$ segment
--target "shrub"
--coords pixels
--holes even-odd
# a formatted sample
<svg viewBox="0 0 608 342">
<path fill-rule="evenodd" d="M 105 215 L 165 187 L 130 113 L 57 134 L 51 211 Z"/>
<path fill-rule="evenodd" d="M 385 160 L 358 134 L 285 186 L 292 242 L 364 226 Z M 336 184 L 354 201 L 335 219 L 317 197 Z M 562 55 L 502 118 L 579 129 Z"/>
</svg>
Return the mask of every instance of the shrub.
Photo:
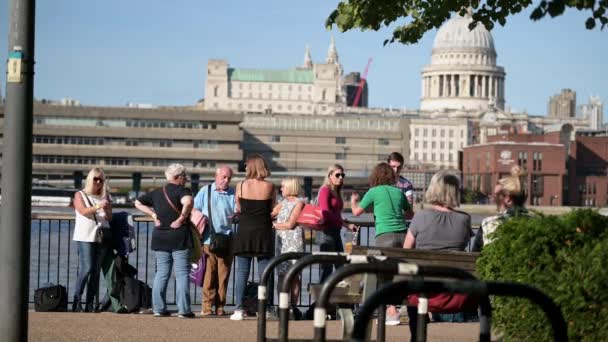
<svg viewBox="0 0 608 342">
<path fill-rule="evenodd" d="M 485 247 L 478 261 L 481 279 L 519 282 L 534 286 L 552 298 L 561 309 L 568 326 L 569 338 L 574 341 L 608 341 L 608 249 L 608 217 L 601 216 L 594 210 L 585 209 L 573 211 L 562 216 L 537 216 L 516 218 L 502 224 L 493 235 L 494 241 Z M 550 325 L 543 311 L 537 306 L 525 299 L 501 297 L 495 297 L 492 302 L 494 327 L 500 332 L 504 334 L 505 340 L 540 341 L 553 340 Z"/>
</svg>

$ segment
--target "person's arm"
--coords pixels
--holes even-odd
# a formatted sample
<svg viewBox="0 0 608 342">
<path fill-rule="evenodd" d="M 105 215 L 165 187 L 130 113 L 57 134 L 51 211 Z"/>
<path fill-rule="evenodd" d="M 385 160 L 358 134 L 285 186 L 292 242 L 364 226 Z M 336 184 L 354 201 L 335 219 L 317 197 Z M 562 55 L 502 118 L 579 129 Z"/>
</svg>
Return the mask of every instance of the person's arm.
<svg viewBox="0 0 608 342">
<path fill-rule="evenodd" d="M 237 183 L 235 191 L 235 214 L 241 213 L 240 212 L 240 199 L 242 195 L 241 193 L 242 187 L 242 183 L 244 182 L 241 182 Z"/>
<path fill-rule="evenodd" d="M 406 249 L 414 249 L 416 240 L 414 236 L 411 232 L 412 231 L 408 230 L 406 237 L 404 241 L 403 248 Z"/>
<path fill-rule="evenodd" d="M 110 220 L 111 220 L 112 216 L 112 204 L 110 195 L 109 194 L 106 196 L 106 200 L 104 204 L 103 203 L 103 208 L 107 219 Z"/>
<path fill-rule="evenodd" d="M 134 206 L 139 210 L 144 213 L 153 218 L 156 227 L 160 226 L 160 222 L 153 208 L 148 206 L 141 203 L 139 199 L 135 201 Z"/>
<path fill-rule="evenodd" d="M 182 205 L 182 209 L 180 214 L 178 218 L 170 224 L 170 227 L 176 229 L 182 227 L 184 223 L 188 221 L 193 205 L 193 200 L 191 195 L 187 195 L 182 197 L 180 201 Z"/>
<path fill-rule="evenodd" d="M 351 202 L 351 210 L 353 215 L 355 216 L 359 216 L 364 213 L 364 210 L 357 202 L 359 198 L 359 196 L 355 191 L 351 196 L 350 200 Z"/>
<path fill-rule="evenodd" d="M 98 206 L 87 207 L 81 194 L 79 190 L 78 192 L 75 193 L 74 198 L 73 204 L 75 209 L 80 215 L 87 216 L 94 214 L 97 210 L 101 208 L 102 207 Z"/>
<path fill-rule="evenodd" d="M 298 201 L 298 202 L 293 209 L 287 222 L 283 223 L 275 223 L 274 225 L 275 229 L 280 230 L 290 230 L 294 229 L 297 225 L 297 219 L 299 216 L 304 206 L 304 204 L 302 201 Z"/>
<path fill-rule="evenodd" d="M 280 203 L 276 204 L 271 213 L 271 217 L 273 218 L 277 218 L 275 217 L 278 216 L 278 215 L 281 209 L 282 205 L 283 204 Z"/>
<path fill-rule="evenodd" d="M 404 198 L 403 212 L 405 220 L 410 220 L 412 219 L 414 215 L 412 202 L 410 201 L 410 197 L 404 195 Z"/>
</svg>

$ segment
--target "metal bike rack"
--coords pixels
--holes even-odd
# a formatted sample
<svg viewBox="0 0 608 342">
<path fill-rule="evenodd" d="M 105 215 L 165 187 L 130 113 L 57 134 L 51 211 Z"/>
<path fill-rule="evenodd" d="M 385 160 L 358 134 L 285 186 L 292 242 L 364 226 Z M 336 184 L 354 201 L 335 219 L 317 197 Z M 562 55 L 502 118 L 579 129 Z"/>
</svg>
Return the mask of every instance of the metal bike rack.
<svg viewBox="0 0 608 342">
<path fill-rule="evenodd" d="M 279 301 L 279 322 L 278 341 L 283 342 L 288 342 L 289 315 L 289 296 L 292 280 L 306 267 L 312 264 L 319 263 L 348 263 L 350 256 L 344 253 L 330 252 L 315 252 L 315 253 L 302 257 L 293 265 L 289 268 L 280 286 Z"/>
<path fill-rule="evenodd" d="M 299 259 L 310 254 L 311 253 L 297 252 L 290 252 L 274 257 L 269 263 L 263 272 L 258 287 L 258 310 L 257 321 L 258 325 L 257 334 L 257 341 L 262 342 L 266 341 L 266 315 L 265 313 L 268 299 L 267 292 L 267 284 L 269 279 L 273 274 L 275 268 L 280 264 L 289 260 Z M 270 291 L 274 291 L 274 289 L 270 289 Z"/>
<path fill-rule="evenodd" d="M 405 262 L 397 258 L 391 258 L 384 260 L 376 258 L 368 257 L 367 263 L 353 263 L 344 266 L 339 269 L 328 278 L 323 285 L 314 312 L 314 325 L 315 329 L 314 338 L 314 342 L 324 342 L 326 335 L 326 312 L 325 308 L 329 302 L 329 298 L 338 283 L 345 278 L 356 274 L 367 273 L 390 275 L 402 275 L 419 276 L 442 277 L 470 280 L 477 280 L 474 276 L 468 272 L 457 268 L 437 266 L 419 266 L 415 264 Z M 480 341 L 485 342 L 490 340 L 490 329 L 489 325 L 491 314 L 491 308 L 488 296 L 484 296 L 480 298 L 480 320 L 487 323 L 481 324 L 480 333 Z M 377 333 L 377 341 L 381 342 L 385 341 L 384 326 L 379 322 Z M 426 336 L 426 310 L 423 315 L 419 315 L 418 320 L 424 319 L 424 336 Z"/>
<path fill-rule="evenodd" d="M 563 342 L 568 342 L 567 326 L 560 309 L 548 296 L 536 288 L 523 284 L 499 282 L 488 282 L 468 280 L 453 281 L 449 282 L 415 280 L 401 281 L 387 284 L 374 293 L 359 309 L 350 342 L 365 342 L 367 326 L 376 308 L 382 304 L 400 303 L 406 298 L 408 294 L 420 292 L 435 292 L 462 293 L 480 297 L 485 297 L 493 295 L 527 298 L 542 308 L 550 322 L 553 330 L 554 341 Z"/>
</svg>

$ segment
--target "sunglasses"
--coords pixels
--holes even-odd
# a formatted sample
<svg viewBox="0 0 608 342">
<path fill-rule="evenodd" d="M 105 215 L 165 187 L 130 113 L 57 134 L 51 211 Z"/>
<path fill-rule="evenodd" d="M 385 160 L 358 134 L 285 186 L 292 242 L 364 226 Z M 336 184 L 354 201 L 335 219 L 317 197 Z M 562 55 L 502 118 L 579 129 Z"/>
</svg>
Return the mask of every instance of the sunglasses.
<svg viewBox="0 0 608 342">
<path fill-rule="evenodd" d="M 104 179 L 99 177 L 94 177 L 93 180 L 95 182 L 104 182 Z"/>
<path fill-rule="evenodd" d="M 346 174 L 345 176 L 345 173 L 336 173 L 335 172 L 334 177 L 339 178 L 345 178 Z"/>
</svg>

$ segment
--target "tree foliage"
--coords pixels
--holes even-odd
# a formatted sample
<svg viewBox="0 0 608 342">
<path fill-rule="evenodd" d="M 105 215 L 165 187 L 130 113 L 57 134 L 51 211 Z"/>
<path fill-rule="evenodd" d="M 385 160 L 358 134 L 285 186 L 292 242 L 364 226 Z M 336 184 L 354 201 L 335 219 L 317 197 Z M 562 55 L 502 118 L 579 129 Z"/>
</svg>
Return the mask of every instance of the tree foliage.
<svg viewBox="0 0 608 342">
<path fill-rule="evenodd" d="M 566 9 L 576 9 L 580 11 L 589 11 L 590 15 L 585 22 L 586 29 L 593 29 L 599 24 L 602 30 L 608 23 L 608 17 L 606 13 L 608 6 L 608 0 L 543 0 L 534 4 L 532 0 L 448 0 L 342 0 L 326 20 L 326 27 L 331 28 L 334 24 L 343 32 L 353 29 L 370 30 L 376 31 L 384 27 L 388 27 L 398 21 L 406 21 L 394 29 L 392 38 L 384 40 L 385 45 L 396 41 L 405 44 L 412 44 L 418 42 L 426 32 L 439 27 L 454 13 L 465 15 L 470 8 L 473 21 L 469 26 L 471 30 L 480 22 L 490 31 L 497 23 L 504 27 L 509 16 L 518 13 L 531 6 L 536 6 L 529 17 L 534 21 L 542 19 L 547 15 L 554 17 L 562 15 Z"/>
<path fill-rule="evenodd" d="M 608 341 L 608 292 L 606 288 L 608 277 L 606 270 L 608 259 L 608 217 L 602 216 L 592 209 L 579 210 L 560 216 L 543 216 L 523 217 L 509 220 L 499 226 L 492 236 L 495 241 L 484 247 L 478 262 L 479 273 L 482 279 L 519 282 L 531 285 L 539 289 L 552 298 L 560 308 L 568 325 L 569 338 L 573 341 Z M 543 312 L 538 306 L 531 304 L 528 300 L 504 297 L 495 297 L 492 302 L 493 312 L 493 326 L 504 334 L 504 340 L 527 341 L 544 341 L 551 340 L 550 325 Z"/>
</svg>

